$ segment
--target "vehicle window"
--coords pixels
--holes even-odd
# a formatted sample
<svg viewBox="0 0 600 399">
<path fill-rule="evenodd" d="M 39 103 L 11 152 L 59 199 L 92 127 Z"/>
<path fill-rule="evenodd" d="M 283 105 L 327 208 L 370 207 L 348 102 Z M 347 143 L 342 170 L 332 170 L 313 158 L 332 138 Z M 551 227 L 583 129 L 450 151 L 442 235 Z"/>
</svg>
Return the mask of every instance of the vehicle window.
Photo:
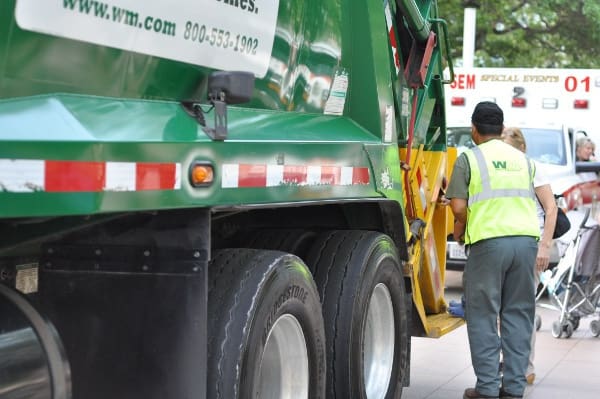
<svg viewBox="0 0 600 399">
<path fill-rule="evenodd" d="M 471 127 L 447 127 L 447 145 L 457 147 L 457 151 L 459 154 L 466 149 L 474 146 L 471 137 Z"/>
<path fill-rule="evenodd" d="M 527 128 L 523 128 L 522 131 L 525 136 L 527 144 L 527 155 L 531 158 L 542 163 L 557 165 L 567 165 L 564 137 L 561 130 L 553 129 Z M 459 154 L 466 149 L 474 146 L 471 137 L 471 127 L 447 127 L 447 145 L 456 147 Z"/>
<path fill-rule="evenodd" d="M 534 160 L 544 163 L 556 165 L 567 165 L 564 137 L 562 131 L 553 129 L 523 128 L 522 131 L 525 137 L 527 145 L 527 155 Z"/>
</svg>

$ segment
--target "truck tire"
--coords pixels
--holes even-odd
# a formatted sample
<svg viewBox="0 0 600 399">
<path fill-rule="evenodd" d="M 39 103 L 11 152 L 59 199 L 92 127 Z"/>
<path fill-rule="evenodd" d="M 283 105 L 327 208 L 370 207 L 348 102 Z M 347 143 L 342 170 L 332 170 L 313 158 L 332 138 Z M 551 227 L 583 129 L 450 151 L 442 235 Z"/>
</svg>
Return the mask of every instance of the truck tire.
<svg viewBox="0 0 600 399">
<path fill-rule="evenodd" d="M 318 293 L 314 282 L 305 264 L 297 257 L 283 252 L 247 249 L 226 249 L 215 252 L 209 268 L 208 333 L 208 350 L 207 397 L 217 399 L 268 398 L 299 398 L 325 399 L 325 340 L 324 325 Z"/>
<path fill-rule="evenodd" d="M 377 232 L 355 231 L 334 231 L 318 237 L 307 259 L 313 271 L 322 301 L 323 314 L 326 325 L 328 379 L 327 384 L 327 398 L 332 399 L 383 399 L 400 398 L 409 370 L 409 347 L 410 337 L 404 280 L 394 244 L 390 238 Z"/>
<path fill-rule="evenodd" d="M 0 398 L 61 399 L 68 399 L 72 398 L 71 373 L 65 350 L 53 324 L 49 321 L 27 300 L 25 296 L 0 283 Z"/>
</svg>

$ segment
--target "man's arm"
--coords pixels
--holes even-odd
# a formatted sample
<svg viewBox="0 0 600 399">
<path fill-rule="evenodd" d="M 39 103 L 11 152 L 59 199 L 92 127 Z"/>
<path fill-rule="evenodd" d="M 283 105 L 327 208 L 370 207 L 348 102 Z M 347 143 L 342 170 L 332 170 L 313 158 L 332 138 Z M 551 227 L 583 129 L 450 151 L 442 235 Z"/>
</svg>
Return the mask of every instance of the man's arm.
<svg viewBox="0 0 600 399">
<path fill-rule="evenodd" d="M 467 214 L 468 183 L 470 179 L 470 172 L 467 158 L 465 153 L 462 153 L 457 159 L 454 166 L 451 179 L 445 195 L 450 199 L 450 206 L 455 218 L 454 230 L 453 234 L 454 238 L 457 242 L 464 242 L 464 235 L 466 230 Z"/>
<path fill-rule="evenodd" d="M 450 205 L 455 218 L 454 229 L 453 233 L 454 239 L 458 242 L 464 242 L 464 236 L 466 228 L 467 216 L 467 200 L 460 198 L 452 198 L 450 201 Z"/>
</svg>

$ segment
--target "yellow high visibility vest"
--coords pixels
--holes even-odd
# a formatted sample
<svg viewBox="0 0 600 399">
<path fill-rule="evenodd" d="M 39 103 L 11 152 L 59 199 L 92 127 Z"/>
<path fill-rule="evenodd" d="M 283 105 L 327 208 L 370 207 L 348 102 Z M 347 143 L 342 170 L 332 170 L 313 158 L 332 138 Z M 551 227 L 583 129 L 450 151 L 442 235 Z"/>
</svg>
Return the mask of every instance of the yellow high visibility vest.
<svg viewBox="0 0 600 399">
<path fill-rule="evenodd" d="M 532 162 L 520 151 L 500 140 L 494 139 L 466 151 L 466 155 L 469 162 L 471 174 L 468 190 L 469 195 L 467 207 L 468 207 L 467 228 L 465 235 L 465 243 L 472 244 L 485 239 L 507 236 L 531 236 L 539 238 L 539 225 L 536 211 L 535 194 L 533 185 L 534 167 Z"/>
</svg>

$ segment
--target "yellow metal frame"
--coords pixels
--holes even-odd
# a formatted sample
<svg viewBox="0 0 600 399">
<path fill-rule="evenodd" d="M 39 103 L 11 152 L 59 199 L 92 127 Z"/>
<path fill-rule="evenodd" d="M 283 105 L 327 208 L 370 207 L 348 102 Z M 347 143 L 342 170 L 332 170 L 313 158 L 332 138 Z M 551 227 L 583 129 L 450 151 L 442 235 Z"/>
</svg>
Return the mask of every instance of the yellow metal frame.
<svg viewBox="0 0 600 399">
<path fill-rule="evenodd" d="M 439 337 L 465 323 L 462 319 L 451 316 L 446 312 L 447 306 L 444 295 L 446 260 L 446 247 L 447 235 L 452 232 L 453 221 L 451 210 L 442 200 L 442 195 L 456 158 L 456 148 L 449 148 L 448 152 L 434 151 L 425 151 L 423 146 L 413 149 L 409 165 L 403 171 L 406 184 L 405 191 L 409 223 L 422 222 L 418 233 L 409 232 L 407 239 L 409 243 L 409 259 L 404 272 L 410 276 L 413 294 L 413 302 L 427 337 Z M 406 159 L 406 148 L 400 148 L 400 159 Z"/>
</svg>

